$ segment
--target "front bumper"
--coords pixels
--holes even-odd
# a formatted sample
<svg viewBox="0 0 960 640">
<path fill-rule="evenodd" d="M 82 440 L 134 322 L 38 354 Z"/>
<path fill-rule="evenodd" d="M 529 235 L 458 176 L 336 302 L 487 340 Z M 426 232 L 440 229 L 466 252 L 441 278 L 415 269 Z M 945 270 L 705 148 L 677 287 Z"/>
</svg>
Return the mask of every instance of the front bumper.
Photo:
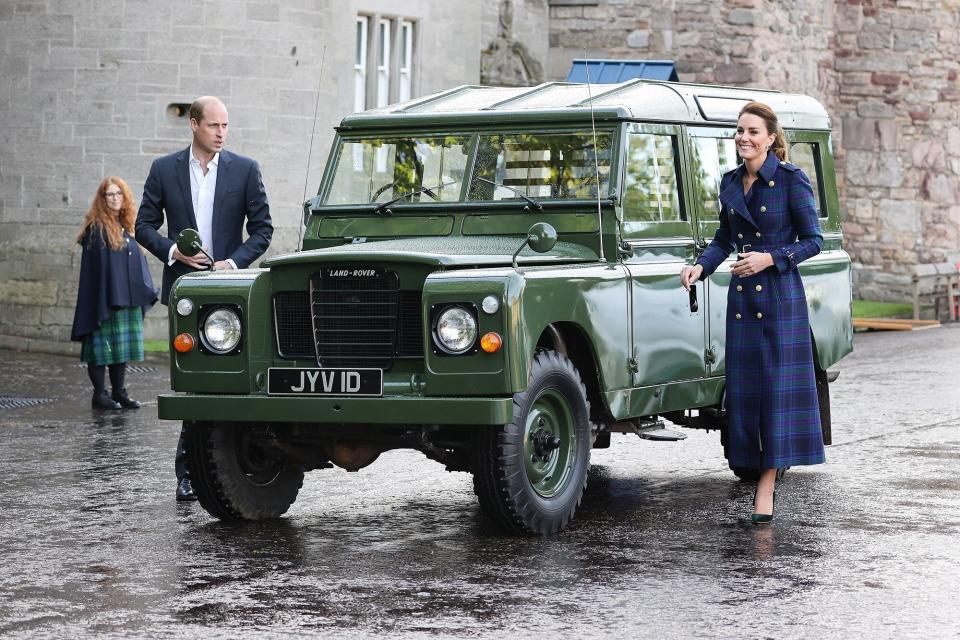
<svg viewBox="0 0 960 640">
<path fill-rule="evenodd" d="M 170 420 L 258 422 L 285 422 L 331 424 L 392 424 L 501 425 L 512 421 L 513 398 L 429 397 L 386 396 L 375 398 L 323 397 L 283 397 L 260 395 L 223 395 L 174 393 L 158 396 L 158 414 L 161 419 Z"/>
</svg>

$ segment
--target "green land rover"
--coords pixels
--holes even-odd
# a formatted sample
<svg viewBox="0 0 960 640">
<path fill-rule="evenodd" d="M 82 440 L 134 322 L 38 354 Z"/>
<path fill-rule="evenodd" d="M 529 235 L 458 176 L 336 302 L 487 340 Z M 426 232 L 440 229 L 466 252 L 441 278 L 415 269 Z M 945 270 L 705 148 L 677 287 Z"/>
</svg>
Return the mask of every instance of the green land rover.
<svg viewBox="0 0 960 640">
<path fill-rule="evenodd" d="M 790 143 L 790 160 L 804 169 L 814 187 L 824 241 L 822 253 L 801 265 L 808 303 L 825 442 L 830 443 L 828 369 L 852 349 L 850 259 L 843 249 L 828 116 L 820 103 L 808 96 L 761 90 L 635 80 L 611 86 L 552 82 L 531 88 L 464 87 L 346 117 L 338 129 L 318 195 L 304 204 L 304 237 L 299 251 L 265 260 L 260 269 L 193 273 L 177 280 L 170 299 L 171 393 L 159 396 L 160 418 L 185 421 L 190 474 L 202 507 L 219 519 L 278 518 L 296 500 L 305 472 L 337 466 L 357 471 L 391 448 L 414 448 L 453 471 L 471 472 L 481 509 L 506 531 L 542 535 L 562 529 L 573 516 L 586 485 L 592 448 L 609 447 L 611 432 L 634 432 L 648 439 L 679 439 L 684 434 L 664 428 L 664 419 L 686 428 L 717 429 L 724 442 L 724 353 L 726 298 L 730 261 L 688 294 L 678 282 L 682 265 L 692 264 L 717 229 L 719 177 L 738 163 L 733 138 L 736 117 L 743 103 L 756 99 L 775 108 Z M 742 478 L 755 470 L 732 468 Z"/>
</svg>

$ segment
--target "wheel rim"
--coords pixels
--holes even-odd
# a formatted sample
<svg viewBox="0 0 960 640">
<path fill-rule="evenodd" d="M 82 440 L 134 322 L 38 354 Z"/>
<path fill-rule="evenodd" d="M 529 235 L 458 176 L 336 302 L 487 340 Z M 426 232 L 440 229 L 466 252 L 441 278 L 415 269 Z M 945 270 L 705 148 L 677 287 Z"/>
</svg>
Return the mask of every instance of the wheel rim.
<svg viewBox="0 0 960 640">
<path fill-rule="evenodd" d="M 575 421 L 570 405 L 561 393 L 554 389 L 546 389 L 539 394 L 527 414 L 524 429 L 524 458 L 527 477 L 535 492 L 546 499 L 559 494 L 565 486 L 575 461 L 577 447 Z"/>
<path fill-rule="evenodd" d="M 266 444 L 267 440 L 267 435 L 264 429 L 245 428 L 238 431 L 237 458 L 240 467 L 250 483 L 257 486 L 267 486 L 274 482 L 284 469 L 287 463 L 285 458 L 272 452 Z"/>
</svg>

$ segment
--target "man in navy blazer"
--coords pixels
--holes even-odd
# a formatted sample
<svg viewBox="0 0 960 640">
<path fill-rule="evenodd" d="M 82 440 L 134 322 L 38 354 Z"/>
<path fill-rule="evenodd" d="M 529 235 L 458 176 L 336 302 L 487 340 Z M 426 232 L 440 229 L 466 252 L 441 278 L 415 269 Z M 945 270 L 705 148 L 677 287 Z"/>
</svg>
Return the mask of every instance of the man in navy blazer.
<svg viewBox="0 0 960 640">
<path fill-rule="evenodd" d="M 273 231 L 268 202 L 258 165 L 254 160 L 223 150 L 228 128 L 227 110 L 222 101 L 212 96 L 202 96 L 193 102 L 189 111 L 193 142 L 188 148 L 154 160 L 147 178 L 135 226 L 136 240 L 164 263 L 161 302 L 167 305 L 171 287 L 177 277 L 195 270 L 209 268 L 209 259 L 202 254 L 187 257 L 179 252 L 175 240 L 182 229 L 191 228 L 199 231 L 204 249 L 214 259 L 214 270 L 246 268 L 267 250 Z M 195 500 L 187 468 L 182 430 L 176 456 L 177 500 Z M 158 232 L 165 220 L 167 228 L 166 238 Z M 248 239 L 241 240 L 245 220 Z"/>
<path fill-rule="evenodd" d="M 208 267 L 208 260 L 202 253 L 192 257 L 181 255 L 174 240 L 184 228 L 199 230 L 205 250 L 214 258 L 216 270 L 246 268 L 267 250 L 273 231 L 268 202 L 258 164 L 254 160 L 223 150 L 227 134 L 227 109 L 220 100 L 211 96 L 204 96 L 194 101 L 190 108 L 190 123 L 194 138 L 190 147 L 154 160 L 147 178 L 136 222 L 136 241 L 164 262 L 161 302 L 167 304 L 172 284 L 180 275 Z M 158 233 L 166 217 L 167 237 Z M 245 219 L 248 239 L 241 241 Z"/>
</svg>

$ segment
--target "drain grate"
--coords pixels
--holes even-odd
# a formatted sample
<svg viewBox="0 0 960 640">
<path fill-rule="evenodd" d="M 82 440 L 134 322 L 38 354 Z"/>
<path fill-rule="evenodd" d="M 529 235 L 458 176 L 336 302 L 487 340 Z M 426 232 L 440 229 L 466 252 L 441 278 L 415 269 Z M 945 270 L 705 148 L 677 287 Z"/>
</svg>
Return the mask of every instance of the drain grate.
<svg viewBox="0 0 960 640">
<path fill-rule="evenodd" d="M 157 367 L 137 365 L 128 364 L 126 368 L 127 372 L 141 373 L 145 373 L 157 371 L 158 369 Z M 75 365 L 77 367 L 87 368 L 87 364 L 82 362 Z"/>
<path fill-rule="evenodd" d="M 155 367 L 138 365 L 132 365 L 128 364 L 126 368 L 128 372 L 141 373 L 153 372 L 159 370 Z"/>
<path fill-rule="evenodd" d="M 0 395 L 0 409 L 20 408 L 32 406 L 50 402 L 54 399 L 48 398 L 18 397 L 14 396 L 6 396 Z"/>
</svg>

